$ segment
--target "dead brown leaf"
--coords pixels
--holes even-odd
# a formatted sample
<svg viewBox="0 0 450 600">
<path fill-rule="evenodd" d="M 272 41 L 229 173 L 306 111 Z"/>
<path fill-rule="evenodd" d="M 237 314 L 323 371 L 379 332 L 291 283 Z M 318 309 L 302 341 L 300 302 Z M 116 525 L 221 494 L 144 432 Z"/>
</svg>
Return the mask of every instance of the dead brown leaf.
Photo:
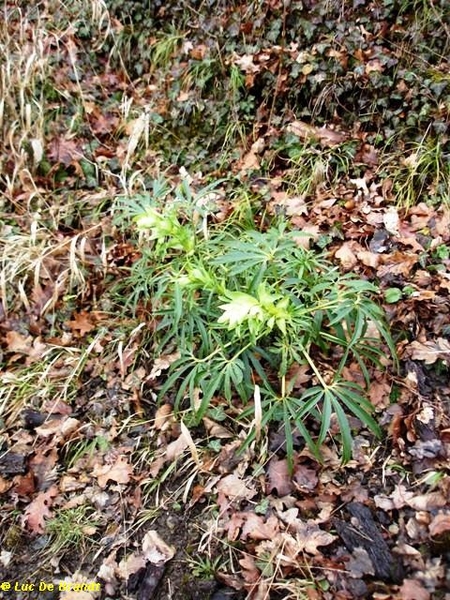
<svg viewBox="0 0 450 600">
<path fill-rule="evenodd" d="M 297 487 L 302 490 L 307 490 L 311 491 L 315 489 L 318 483 L 318 478 L 317 473 L 315 470 L 304 465 L 296 465 L 294 472 L 293 479 L 296 486 Z"/>
<path fill-rule="evenodd" d="M 39 437 L 49 438 L 51 435 L 55 442 L 55 443 L 70 436 L 70 434 L 77 430 L 81 422 L 77 419 L 65 416 L 60 416 L 62 417 L 49 419 L 40 426 L 35 428 L 35 430 Z"/>
<path fill-rule="evenodd" d="M 154 426 L 158 431 L 162 431 L 167 429 L 173 422 L 174 418 L 173 411 L 173 407 L 169 404 L 166 403 L 158 407 L 154 419 Z"/>
<path fill-rule="evenodd" d="M 430 594 L 422 585 L 419 580 L 409 579 L 405 579 L 400 589 L 400 596 L 402 600 L 430 600 Z"/>
<path fill-rule="evenodd" d="M 38 447 L 35 452 L 34 456 L 29 459 L 29 467 L 34 476 L 36 485 L 38 489 L 42 489 L 42 487 L 52 476 L 58 460 L 58 447 L 51 442 L 47 443 L 47 447 Z"/>
<path fill-rule="evenodd" d="M 119 577 L 127 581 L 130 576 L 144 568 L 146 565 L 146 561 L 143 555 L 139 553 L 132 552 L 119 562 L 116 569 L 116 572 Z"/>
<path fill-rule="evenodd" d="M 429 511 L 437 508 L 441 508 L 447 506 L 447 500 L 441 492 L 437 491 L 426 494 L 415 495 L 407 500 L 407 505 L 418 511 Z"/>
<path fill-rule="evenodd" d="M 158 474 L 160 470 L 166 462 L 172 461 L 181 456 L 184 451 L 188 446 L 188 441 L 186 437 L 182 433 L 178 438 L 167 445 L 163 454 L 160 455 L 152 461 L 149 472 L 154 478 Z"/>
<path fill-rule="evenodd" d="M 295 544 L 297 549 L 297 553 L 303 550 L 308 553 L 315 555 L 320 553 L 317 547 L 331 544 L 337 537 L 321 529 L 316 522 L 310 519 L 306 521 L 301 520 L 298 516 L 299 508 L 291 508 L 283 512 L 279 512 L 280 519 L 288 525 L 288 531 L 295 534 Z"/>
<path fill-rule="evenodd" d="M 143 555 L 147 561 L 157 565 L 160 565 L 165 563 L 172 559 L 175 554 L 176 550 L 174 547 L 167 544 L 162 540 L 156 530 L 149 530 L 145 535 L 142 541 L 142 549 Z"/>
<path fill-rule="evenodd" d="M 310 369 L 309 365 L 301 365 L 297 363 L 293 363 L 289 369 L 286 375 L 286 379 L 290 386 L 291 386 L 295 389 L 301 388 L 303 384 L 308 382 L 311 380 L 311 376 Z"/>
<path fill-rule="evenodd" d="M 34 493 L 36 489 L 35 478 L 33 472 L 30 470 L 27 474 L 23 476 L 19 475 L 14 478 L 14 493 L 21 497 L 30 496 Z M 6 491 L 11 487 L 11 483 L 4 480 L 0 477 L 0 494 Z"/>
<path fill-rule="evenodd" d="M 260 578 L 260 572 L 256 564 L 255 560 L 250 554 L 246 554 L 243 558 L 238 561 L 242 569 L 242 575 L 244 579 L 247 583 L 256 583 Z"/>
<path fill-rule="evenodd" d="M 419 255 L 397 251 L 388 254 L 379 256 L 382 263 L 377 272 L 378 277 L 382 278 L 388 275 L 400 275 L 407 276 L 411 273 L 412 268 L 419 260 Z"/>
<path fill-rule="evenodd" d="M 254 151 L 251 150 L 245 154 L 242 158 L 240 164 L 240 171 L 243 172 L 254 170 L 258 170 L 260 167 L 260 160 L 258 156 Z"/>
<path fill-rule="evenodd" d="M 407 351 L 410 357 L 415 360 L 420 360 L 425 362 L 425 364 L 434 364 L 439 359 L 443 360 L 448 365 L 450 365 L 450 343 L 444 338 L 440 337 L 434 342 L 432 341 L 420 342 L 416 340 L 412 342 L 407 349 Z"/>
<path fill-rule="evenodd" d="M 74 162 L 79 160 L 84 155 L 80 151 L 78 142 L 72 139 L 67 139 L 60 137 L 62 138 L 54 138 L 50 143 L 48 149 L 48 156 L 56 163 L 60 163 L 67 167 L 71 165 Z"/>
<path fill-rule="evenodd" d="M 268 481 L 266 485 L 266 491 L 269 495 L 275 491 L 279 496 L 285 496 L 291 493 L 294 488 L 289 472 L 288 464 L 286 459 L 279 459 L 276 456 L 269 461 L 267 472 L 267 477 Z"/>
<path fill-rule="evenodd" d="M 441 513 L 436 515 L 433 519 L 429 525 L 429 529 L 430 535 L 433 538 L 437 536 L 450 532 L 450 514 L 446 513 L 446 514 Z"/>
<path fill-rule="evenodd" d="M 379 267 L 380 259 L 380 255 L 377 253 L 369 251 L 362 250 L 358 251 L 356 255 L 359 261 L 366 266 L 373 268 Z"/>
<path fill-rule="evenodd" d="M 259 72 L 261 68 L 261 66 L 254 63 L 254 55 L 250 54 L 246 54 L 235 57 L 234 62 L 237 66 L 239 66 L 242 71 L 247 74 L 253 74 Z"/>
<path fill-rule="evenodd" d="M 331 544 L 338 537 L 320 529 L 316 524 L 311 521 L 304 523 L 298 521 L 294 526 L 296 533 L 296 538 L 299 550 L 303 550 L 310 554 L 315 555 L 321 553 L 318 549 L 319 546 L 325 546 Z"/>
<path fill-rule="evenodd" d="M 262 516 L 257 515 L 253 512 L 233 512 L 230 518 L 224 526 L 224 530 L 228 532 L 228 540 L 233 541 L 240 539 L 244 541 L 248 538 L 255 540 L 265 540 L 272 539 L 279 531 L 279 522 L 276 516 L 272 514 L 266 521 Z"/>
<path fill-rule="evenodd" d="M 399 484 L 395 488 L 392 494 L 389 496 L 378 494 L 374 496 L 374 501 L 376 506 L 383 509 L 387 511 L 395 509 L 399 509 L 403 507 L 408 504 L 409 500 L 414 497 L 414 493 L 410 491 L 403 485 Z"/>
<path fill-rule="evenodd" d="M 174 362 L 180 358 L 180 353 L 181 352 L 177 351 L 169 354 L 162 355 L 154 360 L 152 368 L 148 377 L 149 380 L 155 380 L 160 376 L 162 372 L 168 369 Z"/>
<path fill-rule="evenodd" d="M 337 252 L 335 253 L 335 257 L 339 260 L 342 266 L 346 271 L 350 271 L 354 269 L 358 262 L 357 257 L 353 251 L 351 242 L 344 242 Z"/>
<path fill-rule="evenodd" d="M 391 385 L 384 381 L 375 381 L 370 385 L 369 392 L 369 397 L 371 402 L 375 407 L 382 408 L 387 408 L 391 403 L 390 399 Z"/>
<path fill-rule="evenodd" d="M 106 464 L 102 465 L 98 464 L 94 465 L 93 472 L 93 476 L 97 478 L 98 483 L 101 488 L 105 488 L 109 480 L 122 484 L 128 483 L 133 472 L 133 468 L 124 456 L 118 456 L 114 464 Z"/>
<path fill-rule="evenodd" d="M 73 320 L 67 322 L 67 324 L 71 329 L 73 331 L 77 331 L 79 336 L 82 337 L 87 333 L 95 329 L 96 325 L 96 321 L 92 314 L 93 313 L 83 310 L 75 314 Z"/>
<path fill-rule="evenodd" d="M 212 437 L 219 439 L 227 439 L 234 438 L 234 434 L 232 433 L 222 425 L 212 420 L 207 417 L 203 417 L 203 422 L 208 433 Z"/>
<path fill-rule="evenodd" d="M 55 498 L 59 493 L 58 487 L 53 485 L 46 491 L 40 492 L 26 508 L 23 515 L 22 520 L 23 524 L 34 534 L 42 534 L 45 529 L 45 520 L 51 516 L 51 507 Z"/>
<path fill-rule="evenodd" d="M 217 485 L 218 492 L 231 500 L 240 500 L 253 498 L 256 494 L 256 490 L 245 482 L 241 477 L 234 473 L 231 473 L 220 480 Z"/>
<path fill-rule="evenodd" d="M 7 344 L 7 351 L 13 353 L 26 354 L 26 355 L 30 353 L 32 346 L 33 339 L 31 335 L 26 336 L 12 330 L 7 332 L 5 336 Z"/>
<path fill-rule="evenodd" d="M 287 125 L 287 130 L 294 135 L 298 136 L 300 139 L 305 141 L 310 140 L 318 140 L 321 145 L 325 147 L 331 147 L 343 143 L 347 138 L 345 133 L 336 131 L 326 127 L 317 128 L 302 121 L 296 120 Z"/>
</svg>

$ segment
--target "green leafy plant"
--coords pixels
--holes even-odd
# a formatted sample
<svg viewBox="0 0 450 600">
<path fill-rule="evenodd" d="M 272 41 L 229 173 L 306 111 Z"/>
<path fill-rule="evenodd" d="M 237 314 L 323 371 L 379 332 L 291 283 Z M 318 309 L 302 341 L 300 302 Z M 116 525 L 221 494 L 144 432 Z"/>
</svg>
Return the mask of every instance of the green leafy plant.
<svg viewBox="0 0 450 600">
<path fill-rule="evenodd" d="M 256 408 L 250 400 L 258 389 L 262 427 L 278 421 L 284 424 L 288 457 L 293 454 L 293 426 L 299 430 L 309 447 L 317 454 L 329 431 L 333 413 L 339 426 L 344 460 L 350 459 L 352 438 L 348 414 L 356 416 L 377 435 L 380 431 L 362 387 L 346 379 L 344 371 L 348 363 L 357 364 L 368 386 L 370 377 L 368 363 L 379 364 L 387 346 L 394 357 L 395 349 L 382 310 L 374 299 L 378 291 L 376 286 L 349 274 L 344 275 L 321 255 L 305 248 L 301 232 L 290 230 L 284 221 L 275 222 L 267 230 L 259 231 L 247 221 L 244 227 L 231 217 L 220 225 L 213 222 L 214 207 L 210 187 L 195 195 L 184 183 L 173 191 L 158 180 L 150 193 L 121 201 L 120 220 L 127 224 L 132 219 L 139 234 L 138 244 L 141 258 L 134 263 L 125 284 L 132 307 L 150 306 L 155 325 L 155 356 L 177 350 L 181 356 L 172 365 L 159 397 L 173 392 L 175 411 L 190 407 L 192 424 L 198 424 L 208 411 L 214 397 L 219 396 L 230 404 L 237 395 L 248 405 L 241 418 L 250 417 Z M 310 375 L 310 386 L 296 393 L 291 372 L 296 365 L 303 365 Z M 307 420 L 311 415 L 321 424 L 316 440 L 309 431 Z M 247 444 L 256 436 L 256 428 L 248 437 Z"/>
<path fill-rule="evenodd" d="M 199 579 L 206 580 L 210 580 L 214 578 L 216 573 L 219 569 L 219 568 L 224 566 L 224 556 L 219 556 L 214 559 L 207 557 L 198 557 L 197 559 L 191 558 L 188 559 L 188 564 L 191 570 L 193 576 Z"/>
<path fill-rule="evenodd" d="M 92 543 L 91 535 L 95 534 L 99 522 L 95 518 L 95 512 L 93 508 L 87 505 L 83 505 L 76 507 L 57 511 L 54 517 L 48 521 L 47 528 L 50 538 L 50 544 L 47 550 L 47 554 L 54 554 L 65 553 L 69 548 L 73 550 L 74 547 L 82 548 L 88 541 Z"/>
</svg>

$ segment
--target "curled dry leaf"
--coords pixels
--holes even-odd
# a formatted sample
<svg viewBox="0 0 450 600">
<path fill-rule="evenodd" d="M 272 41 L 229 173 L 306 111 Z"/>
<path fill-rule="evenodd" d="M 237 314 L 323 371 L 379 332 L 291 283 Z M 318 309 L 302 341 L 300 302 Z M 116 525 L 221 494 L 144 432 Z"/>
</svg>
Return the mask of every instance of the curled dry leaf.
<svg viewBox="0 0 450 600">
<path fill-rule="evenodd" d="M 195 442 L 194 441 L 189 430 L 181 419 L 180 424 L 181 433 L 185 439 L 189 448 L 193 459 L 198 466 L 199 463 L 199 458 Z"/>
<path fill-rule="evenodd" d="M 167 429 L 173 421 L 173 407 L 169 404 L 164 404 L 157 408 L 154 420 L 154 427 L 159 431 Z"/>
<path fill-rule="evenodd" d="M 207 417 L 203 417 L 203 422 L 208 433 L 212 437 L 219 439 L 226 439 L 233 438 L 234 434 L 230 432 L 230 431 L 220 424 Z"/>
<path fill-rule="evenodd" d="M 450 531 L 450 514 L 442 514 L 442 513 L 435 516 L 429 525 L 429 531 L 432 538 L 439 536 L 443 534 L 448 534 Z"/>
<path fill-rule="evenodd" d="M 149 471 L 150 475 L 154 477 L 158 474 L 163 465 L 167 462 L 173 461 L 174 460 L 181 455 L 188 446 L 188 441 L 186 437 L 182 433 L 178 438 L 167 445 L 165 449 L 164 453 L 159 456 L 152 461 Z"/>
<path fill-rule="evenodd" d="M 180 358 L 180 351 L 175 352 L 170 354 L 162 355 L 154 360 L 152 368 L 148 377 L 149 380 L 153 380 L 158 378 L 162 372 L 168 369 L 174 362 Z"/>
<path fill-rule="evenodd" d="M 352 270 L 358 262 L 357 256 L 354 253 L 351 247 L 351 243 L 345 242 L 341 247 L 335 254 L 335 257 L 339 259 L 343 267 L 347 271 Z"/>
<path fill-rule="evenodd" d="M 399 226 L 400 222 L 398 212 L 395 207 L 388 208 L 383 216 L 383 221 L 385 228 L 390 234 L 395 235 L 399 235 Z"/>
<path fill-rule="evenodd" d="M 347 138 L 345 133 L 336 131 L 325 127 L 318 128 L 299 120 L 295 120 L 289 124 L 287 128 L 288 132 L 299 137 L 300 139 L 305 141 L 310 140 L 318 140 L 321 145 L 325 147 L 331 147 L 343 143 Z"/>
<path fill-rule="evenodd" d="M 425 364 L 434 364 L 439 359 L 443 360 L 448 365 L 450 365 L 450 344 L 445 338 L 438 338 L 435 342 L 431 341 L 427 341 L 423 343 L 416 341 L 411 342 L 407 351 L 411 358 L 415 360 L 421 360 L 425 362 Z"/>
<path fill-rule="evenodd" d="M 158 534 L 156 530 L 150 530 L 145 535 L 142 542 L 142 552 L 146 560 L 154 564 L 159 565 L 166 563 L 175 556 L 176 548 L 165 543 Z"/>
</svg>

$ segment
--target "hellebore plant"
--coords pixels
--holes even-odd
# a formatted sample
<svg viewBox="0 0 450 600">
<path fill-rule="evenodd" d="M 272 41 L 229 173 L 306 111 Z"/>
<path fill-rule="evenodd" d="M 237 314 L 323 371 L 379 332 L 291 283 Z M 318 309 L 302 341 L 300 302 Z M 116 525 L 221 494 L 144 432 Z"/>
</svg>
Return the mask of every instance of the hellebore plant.
<svg viewBox="0 0 450 600">
<path fill-rule="evenodd" d="M 287 223 L 281 221 L 264 231 L 256 230 L 252 219 L 243 225 L 231 219 L 205 228 L 209 216 L 207 203 L 194 196 L 185 184 L 173 190 L 156 182 L 153 193 L 122 201 L 122 223 L 131 217 L 140 233 L 137 242 L 141 256 L 133 265 L 125 285 L 131 292 L 130 303 L 150 302 L 157 323 L 153 350 L 157 356 L 177 349 L 181 357 L 172 364 L 160 394 L 173 393 L 176 411 L 190 403 L 193 424 L 198 424 L 219 396 L 228 404 L 237 396 L 248 406 L 243 409 L 242 418 L 251 417 L 254 408 L 251 401 L 257 384 L 261 394 L 261 427 L 277 421 L 284 424 L 288 457 L 293 453 L 293 429 L 297 429 L 316 456 L 330 429 L 333 414 L 339 427 L 343 461 L 351 457 L 352 436 L 348 415 L 352 414 L 379 436 L 380 429 L 372 415 L 373 409 L 362 386 L 345 379 L 344 370 L 350 363 L 358 366 L 367 387 L 370 383 L 368 364 L 379 364 L 387 349 L 395 357 L 395 350 L 382 309 L 375 300 L 378 290 L 376 286 L 351 274 L 343 274 L 321 255 L 304 247 L 301 232 L 288 230 Z M 291 373 L 300 364 L 310 375 L 307 387 L 296 389 Z M 314 417 L 321 427 L 314 440 L 307 423 Z M 254 432 L 249 435 L 247 444 L 254 438 Z"/>
</svg>

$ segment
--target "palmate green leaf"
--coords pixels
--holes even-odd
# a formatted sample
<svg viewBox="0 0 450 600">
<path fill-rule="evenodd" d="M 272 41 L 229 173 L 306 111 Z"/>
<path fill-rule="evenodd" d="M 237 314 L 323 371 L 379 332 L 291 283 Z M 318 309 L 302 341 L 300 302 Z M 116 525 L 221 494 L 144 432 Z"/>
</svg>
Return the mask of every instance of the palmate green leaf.
<svg viewBox="0 0 450 600">
<path fill-rule="evenodd" d="M 268 257 L 264 252 L 257 250 L 249 244 L 241 243 L 243 244 L 239 244 L 240 250 L 233 250 L 222 256 L 218 257 L 213 260 L 214 265 L 228 266 L 228 273 L 230 276 L 234 276 L 242 274 L 246 272 L 254 272 L 255 268 L 267 265 Z"/>
<path fill-rule="evenodd" d="M 333 396 L 330 390 L 326 389 L 324 391 L 320 417 L 321 421 L 321 426 L 319 434 L 318 443 L 320 445 L 323 443 L 330 428 L 331 417 L 332 413 L 332 406 Z"/>
<path fill-rule="evenodd" d="M 365 280 L 360 279 L 356 278 L 353 274 L 347 274 L 339 277 L 339 282 L 345 294 L 346 292 L 351 294 L 364 292 L 370 294 L 376 294 L 380 289 L 374 284 Z"/>
<path fill-rule="evenodd" d="M 347 417 L 340 404 L 334 400 L 332 402 L 339 426 L 341 434 L 342 444 L 342 462 L 347 463 L 351 459 L 352 453 L 352 435 L 350 426 Z"/>
<path fill-rule="evenodd" d="M 373 323 L 384 341 L 387 345 L 396 368 L 398 368 L 398 359 L 395 344 L 389 330 L 384 313 L 381 308 L 373 302 L 366 301 L 361 304 L 359 308 L 366 317 L 369 320 Z"/>
<path fill-rule="evenodd" d="M 183 308 L 184 304 L 183 299 L 183 289 L 178 285 L 174 285 L 173 296 L 172 312 L 173 316 L 173 326 L 178 327 L 179 322 L 183 314 Z"/>
<path fill-rule="evenodd" d="M 285 398 L 284 404 L 286 408 L 285 413 L 289 414 L 290 418 L 297 428 L 303 437 L 307 446 L 320 463 L 321 461 L 320 450 L 318 445 L 313 440 L 300 416 L 301 411 L 298 406 L 298 399 L 290 398 Z M 285 431 L 288 422 L 285 417 Z M 289 420 L 288 428 L 292 426 Z"/>
<path fill-rule="evenodd" d="M 336 398 L 333 403 L 335 409 L 339 401 L 378 437 L 381 437 L 382 433 L 381 429 L 375 420 L 371 415 L 373 408 L 372 404 L 364 397 L 362 389 L 358 386 L 356 384 L 350 385 L 350 382 L 345 382 L 345 384 L 339 383 L 333 386 L 332 390 Z"/>
<path fill-rule="evenodd" d="M 159 392 L 158 397 L 161 402 L 164 399 L 166 394 L 171 391 L 176 390 L 174 406 L 175 411 L 179 410 L 181 402 L 183 399 L 192 377 L 195 377 L 195 372 L 192 365 L 192 361 L 189 361 L 183 358 L 171 365 L 171 372 L 169 376 Z"/>
<path fill-rule="evenodd" d="M 355 305 L 353 300 L 346 299 L 336 304 L 336 306 L 326 311 L 328 319 L 328 326 L 331 328 L 335 328 L 337 329 L 340 325 L 342 328 L 342 323 L 348 320 L 351 322 L 350 316 L 355 313 Z"/>
<path fill-rule="evenodd" d="M 218 323 L 223 323 L 228 325 L 228 329 L 235 329 L 245 321 L 262 321 L 264 317 L 263 310 L 258 299 L 246 293 L 240 292 L 228 292 L 227 297 L 225 298 L 221 298 L 221 300 L 229 300 L 229 302 L 219 305 L 219 308 L 225 312 L 218 318 Z"/>
<path fill-rule="evenodd" d="M 305 391 L 302 395 L 300 399 L 302 403 L 297 416 L 301 418 L 308 414 L 314 414 L 318 419 L 320 413 L 316 409 L 316 408 L 322 400 L 326 391 L 320 386 L 313 386 Z"/>
<path fill-rule="evenodd" d="M 286 445 L 286 452 L 288 467 L 289 472 L 292 473 L 294 469 L 293 459 L 294 453 L 294 448 L 292 431 L 292 427 L 291 416 L 288 409 L 284 409 L 284 429 Z"/>
<path fill-rule="evenodd" d="M 199 387 L 201 389 L 202 395 L 199 406 L 193 406 L 194 418 L 194 424 L 197 425 L 201 422 L 207 411 L 211 401 L 214 395 L 223 389 L 224 372 L 214 368 L 209 370 L 207 375 L 204 370 L 195 381 L 195 387 Z M 194 387 L 190 391 L 191 400 L 194 398 Z"/>
<path fill-rule="evenodd" d="M 346 323 L 347 329 L 351 334 L 351 338 L 348 343 L 348 347 L 351 348 L 357 344 L 361 338 L 363 338 L 367 330 L 367 319 L 364 314 L 355 309 L 354 314 L 349 314 L 346 319 Z"/>
<path fill-rule="evenodd" d="M 244 377 L 244 371 L 245 367 L 243 361 L 236 357 L 233 361 L 227 362 L 224 368 L 223 373 L 223 392 L 226 399 L 230 402 L 232 401 L 233 390 L 239 390 Z"/>
</svg>

